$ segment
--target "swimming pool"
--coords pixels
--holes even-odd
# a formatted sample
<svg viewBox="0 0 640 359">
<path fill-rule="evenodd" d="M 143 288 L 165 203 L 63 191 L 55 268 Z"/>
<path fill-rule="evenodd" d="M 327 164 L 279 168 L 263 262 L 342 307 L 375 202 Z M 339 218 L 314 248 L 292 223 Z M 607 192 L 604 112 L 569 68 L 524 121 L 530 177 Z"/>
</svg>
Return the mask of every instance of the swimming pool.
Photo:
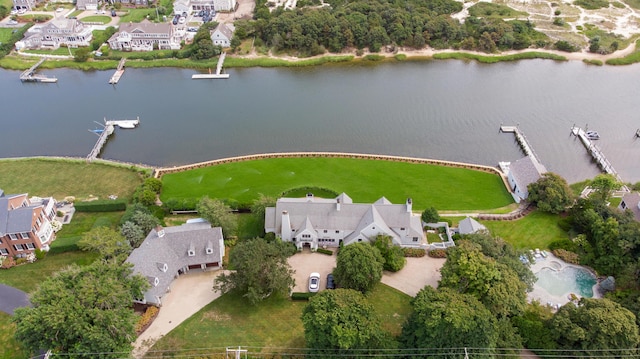
<svg viewBox="0 0 640 359">
<path fill-rule="evenodd" d="M 593 287 L 597 282 L 595 276 L 589 271 L 582 268 L 571 266 L 566 266 L 562 269 L 558 270 L 547 267 L 541 269 L 536 275 L 538 279 L 536 285 L 541 287 L 550 294 L 557 296 L 565 296 L 571 293 L 590 298 L 593 297 Z"/>
</svg>

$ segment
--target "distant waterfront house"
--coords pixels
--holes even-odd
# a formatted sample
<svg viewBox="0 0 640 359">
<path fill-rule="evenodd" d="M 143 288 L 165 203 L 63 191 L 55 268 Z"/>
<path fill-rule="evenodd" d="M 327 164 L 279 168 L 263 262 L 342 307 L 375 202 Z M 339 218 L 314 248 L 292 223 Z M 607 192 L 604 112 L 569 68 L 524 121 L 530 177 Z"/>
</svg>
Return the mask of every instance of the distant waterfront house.
<svg viewBox="0 0 640 359">
<path fill-rule="evenodd" d="M 372 242 L 378 234 L 390 236 L 394 244 L 401 246 L 414 247 L 421 246 L 425 240 L 420 217 L 412 213 L 412 202 L 409 198 L 405 204 L 393 204 L 383 197 L 372 204 L 364 204 L 354 203 L 350 197 L 344 193 L 333 199 L 316 198 L 312 194 L 304 198 L 281 198 L 277 200 L 276 206 L 267 208 L 265 212 L 265 231 L 274 233 L 284 241 L 293 242 L 299 249 L 310 247 L 313 251 L 319 246 L 338 247 L 341 243 L 345 245 L 358 242 Z"/>
<path fill-rule="evenodd" d="M 507 178 L 515 200 L 519 203 L 520 201 L 525 200 L 528 196 L 528 185 L 537 181 L 547 171 L 545 167 L 531 156 L 527 156 L 509 164 Z"/>
<path fill-rule="evenodd" d="M 70 47 L 80 47 L 89 46 L 92 39 L 92 32 L 91 27 L 85 25 L 77 19 L 58 18 L 41 25 L 35 25 L 27 31 L 20 45 L 16 44 L 16 47 L 21 47 L 33 49 L 40 48 L 45 48 L 56 49 L 63 45 Z"/>
<path fill-rule="evenodd" d="M 466 217 L 466 218 L 460 221 L 458 225 L 458 233 L 462 235 L 473 234 L 482 231 L 487 231 L 486 227 L 478 222 L 474 219 L 470 217 Z"/>
<path fill-rule="evenodd" d="M 214 2 L 214 9 L 217 11 L 233 11 L 235 10 L 237 5 L 237 1 L 235 0 L 213 0 Z"/>
<path fill-rule="evenodd" d="M 230 47 L 231 37 L 232 39 L 234 29 L 232 25 L 227 25 L 220 23 L 211 33 L 211 39 L 214 45 L 219 45 L 224 48 Z"/>
<path fill-rule="evenodd" d="M 205 10 L 214 10 L 214 0 L 190 0 L 190 5 L 191 3 L 192 10 L 196 11 Z"/>
<path fill-rule="evenodd" d="M 180 275 L 193 270 L 205 271 L 210 270 L 216 270 L 221 268 L 225 250 L 221 227 L 213 227 L 207 222 L 200 223 L 184 224 L 180 226 L 154 229 L 150 232 L 141 245 L 132 252 L 126 261 L 134 265 L 134 273 L 139 274 L 148 279 L 151 288 L 144 294 L 144 298 L 139 298 L 136 302 L 158 306 L 162 306 L 162 296 L 169 291 L 171 283 Z"/>
<path fill-rule="evenodd" d="M 25 9 L 26 10 L 30 11 L 34 8 L 41 2 L 43 1 L 39 0 L 13 0 L 13 8 L 17 10 Z"/>
<path fill-rule="evenodd" d="M 112 0 L 113 3 L 119 3 L 137 5 L 141 5 L 145 6 L 149 5 L 148 0 Z"/>
<path fill-rule="evenodd" d="M 43 199 L 34 197 L 29 199 L 27 193 L 21 194 L 6 195 L 0 188 L 0 255 L 7 256 L 24 257 L 38 249 L 45 250 L 49 250 L 49 245 L 55 238 L 55 234 L 51 222 L 55 219 L 56 211 L 55 201 L 52 197 Z"/>
<path fill-rule="evenodd" d="M 173 4 L 174 14 L 182 14 L 185 12 L 189 13 L 190 11 L 191 13 L 191 5 L 190 0 L 176 0 Z"/>
<path fill-rule="evenodd" d="M 618 208 L 622 210 L 630 210 L 634 215 L 635 221 L 640 221 L 640 192 L 631 192 L 624 195 Z"/>
<path fill-rule="evenodd" d="M 76 7 L 79 10 L 97 10 L 98 6 L 98 0 L 77 0 Z"/>
<path fill-rule="evenodd" d="M 170 23 L 152 23 L 145 20 L 139 23 L 128 23 L 120 24 L 119 29 L 108 41 L 109 45 L 112 50 L 129 51 L 150 51 L 156 49 L 164 50 L 169 49 L 176 50 L 180 48 L 180 40 L 174 35 L 173 28 Z"/>
</svg>

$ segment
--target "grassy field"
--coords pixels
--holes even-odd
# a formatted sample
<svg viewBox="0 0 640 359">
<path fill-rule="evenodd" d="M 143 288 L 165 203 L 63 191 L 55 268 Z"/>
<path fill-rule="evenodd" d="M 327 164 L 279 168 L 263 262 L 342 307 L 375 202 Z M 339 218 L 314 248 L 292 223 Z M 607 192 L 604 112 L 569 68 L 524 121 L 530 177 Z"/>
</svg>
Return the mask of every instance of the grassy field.
<svg viewBox="0 0 640 359">
<path fill-rule="evenodd" d="M 303 348 L 305 344 L 301 315 L 306 302 L 294 302 L 284 299 L 270 298 L 255 306 L 248 305 L 242 297 L 226 294 L 208 305 L 158 341 L 148 354 L 160 358 L 160 354 L 153 351 L 164 351 L 165 357 L 172 357 L 172 349 L 179 348 L 181 356 L 196 353 L 195 348 L 217 348 L 240 345 L 264 348 Z M 385 329 L 396 335 L 400 332 L 402 324 L 411 311 L 410 297 L 380 283 L 369 296 L 369 300 L 383 320 Z"/>
<path fill-rule="evenodd" d="M 57 233 L 57 239 L 51 244 L 51 248 L 64 247 L 71 245 L 75 245 L 81 239 L 83 234 L 96 227 L 105 226 L 115 229 L 119 223 L 120 219 L 124 212 L 91 213 L 82 213 L 76 212 L 73 216 L 71 223 L 63 226 L 62 230 Z"/>
<path fill-rule="evenodd" d="M 78 199 L 88 198 L 90 194 L 105 200 L 109 195 L 114 194 L 121 198 L 130 198 L 134 190 L 142 181 L 141 177 L 138 172 L 127 167 L 116 166 L 98 163 L 88 164 L 84 161 L 41 159 L 25 159 L 23 160 L 0 160 L 0 188 L 6 193 L 23 193 L 27 192 L 31 195 L 44 197 L 51 196 L 62 200 L 65 196 L 74 196 Z"/>
<path fill-rule="evenodd" d="M 535 211 L 521 219 L 513 221 L 481 221 L 494 236 L 501 237 L 515 247 L 521 249 L 533 249 L 537 248 L 546 249 L 551 242 L 568 238 L 567 233 L 562 230 L 558 225 L 560 218 L 559 216 L 538 211 Z"/>
<path fill-rule="evenodd" d="M 151 15 L 153 13 L 155 16 L 155 9 L 129 9 L 127 14 L 120 17 L 120 23 L 129 22 L 139 23 L 140 22 L 145 19 L 146 19 L 147 15 Z"/>
<path fill-rule="evenodd" d="M 0 28 L 0 43 L 5 43 L 9 41 L 11 37 L 13 29 L 11 28 Z"/>
<path fill-rule="evenodd" d="M 81 19 L 82 22 L 98 22 L 104 24 L 106 24 L 110 22 L 111 21 L 111 17 L 102 15 L 95 15 L 93 16 L 88 16 Z"/>
<path fill-rule="evenodd" d="M 23 351 L 18 343 L 14 338 L 15 324 L 11 323 L 11 316 L 3 312 L 0 312 L 0 359 L 24 359 L 29 358 L 29 355 Z"/>
<path fill-rule="evenodd" d="M 187 171 L 163 176 L 162 200 L 173 198 L 199 198 L 206 195 L 215 198 L 232 199 L 242 203 L 250 203 L 261 194 L 277 197 L 283 192 L 295 188 L 306 186 L 326 188 L 338 193 L 345 192 L 356 202 L 372 202 L 384 196 L 394 203 L 404 203 L 408 197 L 412 197 L 415 210 L 420 210 L 432 205 L 440 210 L 475 210 L 500 208 L 513 202 L 500 177 L 484 172 L 440 166 L 399 162 L 338 158 L 279 158 L 231 163 Z"/>
</svg>

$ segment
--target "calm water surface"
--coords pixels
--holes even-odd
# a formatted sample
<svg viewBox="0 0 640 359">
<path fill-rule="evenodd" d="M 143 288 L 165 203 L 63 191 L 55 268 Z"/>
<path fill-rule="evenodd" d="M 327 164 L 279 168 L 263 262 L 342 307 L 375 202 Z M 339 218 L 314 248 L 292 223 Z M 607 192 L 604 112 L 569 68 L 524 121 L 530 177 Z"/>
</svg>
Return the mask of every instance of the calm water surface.
<svg viewBox="0 0 640 359">
<path fill-rule="evenodd" d="M 104 118 L 133 118 L 140 115 L 141 126 L 134 130 L 118 130 L 103 151 L 103 158 L 161 166 L 175 165 L 245 154 L 287 151 L 339 151 L 413 156 L 494 165 L 499 161 L 519 159 L 522 154 L 512 135 L 498 133 L 499 124 L 520 125 L 547 169 L 561 174 L 571 182 L 593 177 L 599 172 L 582 145 L 570 135 L 569 128 L 575 124 L 599 131 L 601 139 L 598 144 L 626 181 L 640 181 L 640 139 L 634 139 L 634 133 L 640 126 L 640 72 L 638 67 L 593 67 L 578 62 L 566 63 L 532 60 L 523 62 L 486 65 L 456 61 L 419 62 L 368 66 L 345 65 L 298 69 L 230 69 L 230 80 L 190 80 L 193 70 L 171 69 L 128 69 L 117 86 L 107 85 L 112 71 L 83 72 L 74 70 L 42 71 L 59 78 L 58 84 L 22 84 L 16 71 L 0 70 L 0 85 L 3 113 L 0 118 L 0 157 L 44 155 L 87 156 L 97 137 L 88 131 Z"/>
</svg>

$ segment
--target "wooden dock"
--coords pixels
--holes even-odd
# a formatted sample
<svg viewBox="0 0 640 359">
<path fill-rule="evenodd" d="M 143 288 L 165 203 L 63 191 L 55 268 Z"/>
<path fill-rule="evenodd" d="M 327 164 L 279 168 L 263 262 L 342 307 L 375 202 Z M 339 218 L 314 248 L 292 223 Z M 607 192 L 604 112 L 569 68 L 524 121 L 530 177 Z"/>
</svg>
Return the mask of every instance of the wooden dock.
<svg viewBox="0 0 640 359">
<path fill-rule="evenodd" d="M 49 83 L 53 83 L 57 82 L 57 78 L 53 77 L 49 77 L 44 75 L 35 74 L 36 69 L 48 58 L 42 57 L 39 61 L 28 69 L 21 73 L 20 78 L 21 82 L 36 82 Z"/>
<path fill-rule="evenodd" d="M 125 129 L 129 129 L 134 128 L 139 125 L 139 116 L 135 119 L 129 120 L 104 120 L 103 131 L 98 134 L 99 138 L 91 151 L 86 158 L 87 162 L 91 162 L 96 159 L 99 155 L 102 149 L 106 143 L 110 135 L 114 133 L 116 127 Z M 89 130 L 92 132 L 96 132 Z"/>
<path fill-rule="evenodd" d="M 528 141 L 524 133 L 520 130 L 518 126 L 506 126 L 500 125 L 500 132 L 509 133 L 514 133 L 517 141 L 520 145 L 525 155 L 530 156 L 535 162 L 541 163 L 537 155 Z"/>
<path fill-rule="evenodd" d="M 583 144 L 587 149 L 589 153 L 599 166 L 605 173 L 613 175 L 619 182 L 624 183 L 619 175 L 612 165 L 598 146 L 593 143 L 586 135 L 586 131 L 579 127 L 573 126 L 571 129 L 572 134 L 580 139 Z"/>
<path fill-rule="evenodd" d="M 229 74 L 222 74 L 223 64 L 226 56 L 226 52 L 222 52 L 219 58 L 216 69 L 216 73 L 214 74 L 211 73 L 207 74 L 194 74 L 192 75 L 192 79 L 227 79 L 229 78 Z"/>
<path fill-rule="evenodd" d="M 115 72 L 112 76 L 109 81 L 109 84 L 117 84 L 119 81 L 124 72 L 126 60 L 127 59 L 123 57 L 120 61 Z"/>
</svg>

